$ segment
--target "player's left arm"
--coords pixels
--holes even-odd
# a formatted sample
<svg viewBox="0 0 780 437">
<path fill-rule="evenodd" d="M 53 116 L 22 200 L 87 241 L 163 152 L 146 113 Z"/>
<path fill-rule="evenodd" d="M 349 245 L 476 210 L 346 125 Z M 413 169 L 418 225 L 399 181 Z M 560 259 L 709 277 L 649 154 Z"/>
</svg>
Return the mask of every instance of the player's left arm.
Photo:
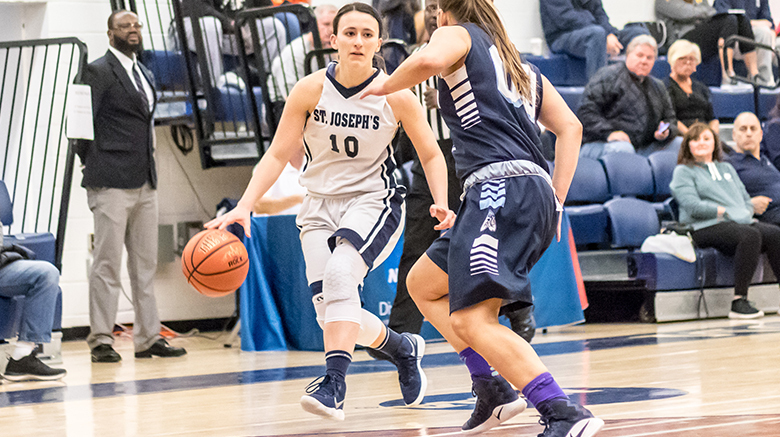
<svg viewBox="0 0 780 437">
<path fill-rule="evenodd" d="M 448 207 L 447 176 L 447 169 L 444 157 L 428 124 L 423 110 L 418 101 L 410 90 L 402 90 L 388 96 L 388 101 L 392 107 L 397 120 L 401 122 L 417 153 L 423 168 L 434 202 L 430 209 L 431 216 L 436 217 L 440 223 L 434 228 L 438 230 L 447 229 L 454 224 L 455 214 Z"/>
<path fill-rule="evenodd" d="M 555 164 L 552 179 L 552 183 L 559 201 L 563 204 L 565 200 L 577 165 L 582 137 L 582 125 L 563 99 L 546 77 L 542 76 L 543 84 L 543 98 L 539 118 L 540 123 L 556 135 L 555 152 Z"/>
</svg>

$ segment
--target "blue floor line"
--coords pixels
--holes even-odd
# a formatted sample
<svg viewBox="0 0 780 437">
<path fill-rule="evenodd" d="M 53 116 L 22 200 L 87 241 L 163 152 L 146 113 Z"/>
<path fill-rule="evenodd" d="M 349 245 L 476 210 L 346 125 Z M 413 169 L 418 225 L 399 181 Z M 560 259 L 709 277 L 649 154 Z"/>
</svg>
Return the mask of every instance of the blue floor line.
<svg viewBox="0 0 780 437">
<path fill-rule="evenodd" d="M 0 408 L 41 403 L 50 403 L 123 396 L 179 391 L 289 380 L 314 378 L 325 373 L 325 365 L 316 365 L 200 375 L 71 386 L 54 387 L 4 392 L 0 393 Z M 579 341 L 566 341 L 532 345 L 540 356 L 548 356 L 591 351 L 720 338 L 734 336 L 780 333 L 780 322 L 757 325 L 746 325 L 626 336 L 599 338 Z M 352 363 L 348 374 L 361 374 L 382 372 L 396 370 L 391 363 L 379 361 L 361 361 Z M 453 352 L 426 355 L 423 360 L 423 367 L 428 368 L 461 365 L 458 355 Z"/>
</svg>

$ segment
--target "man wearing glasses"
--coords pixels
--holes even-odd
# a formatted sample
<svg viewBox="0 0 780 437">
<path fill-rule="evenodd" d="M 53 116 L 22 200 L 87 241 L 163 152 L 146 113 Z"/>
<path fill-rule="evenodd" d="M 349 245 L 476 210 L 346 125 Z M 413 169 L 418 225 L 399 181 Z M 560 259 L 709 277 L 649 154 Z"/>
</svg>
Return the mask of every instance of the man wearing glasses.
<svg viewBox="0 0 780 437">
<path fill-rule="evenodd" d="M 89 274 L 90 334 L 87 339 L 93 362 L 119 362 L 122 358 L 113 348 L 113 330 L 116 318 L 119 296 L 122 292 L 120 275 L 123 247 L 127 247 L 132 300 L 135 316 L 133 335 L 136 358 L 181 356 L 186 353 L 185 349 L 172 347 L 160 336 L 160 323 L 153 286 L 157 260 L 158 222 L 157 179 L 154 153 L 153 117 L 156 101 L 153 77 L 149 71 L 138 62 L 136 53 L 142 45 L 141 25 L 136 14 L 123 10 L 112 12 L 108 20 L 109 49 L 104 56 L 89 64 L 83 72 L 83 83 L 91 87 L 94 141 L 80 140 L 76 150 L 84 167 L 82 185 L 87 190 L 88 204 L 94 216 L 94 243 L 92 268 Z"/>
</svg>

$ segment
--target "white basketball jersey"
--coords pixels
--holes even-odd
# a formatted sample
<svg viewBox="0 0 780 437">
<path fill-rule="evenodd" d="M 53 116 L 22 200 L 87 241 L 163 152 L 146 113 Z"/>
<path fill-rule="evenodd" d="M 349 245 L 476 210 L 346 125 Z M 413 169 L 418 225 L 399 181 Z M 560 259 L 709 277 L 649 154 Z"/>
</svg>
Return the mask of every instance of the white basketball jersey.
<svg viewBox="0 0 780 437">
<path fill-rule="evenodd" d="M 304 131 L 306 162 L 300 182 L 312 194 L 319 196 L 342 196 L 351 194 L 373 192 L 395 188 L 393 149 L 391 143 L 397 128 L 397 122 L 386 97 L 372 96 L 360 99 L 361 91 L 383 72 L 378 71 L 362 84 L 352 88 L 346 88 L 335 80 L 335 61 L 328 66 L 321 96 L 314 112 L 308 117 Z"/>
</svg>

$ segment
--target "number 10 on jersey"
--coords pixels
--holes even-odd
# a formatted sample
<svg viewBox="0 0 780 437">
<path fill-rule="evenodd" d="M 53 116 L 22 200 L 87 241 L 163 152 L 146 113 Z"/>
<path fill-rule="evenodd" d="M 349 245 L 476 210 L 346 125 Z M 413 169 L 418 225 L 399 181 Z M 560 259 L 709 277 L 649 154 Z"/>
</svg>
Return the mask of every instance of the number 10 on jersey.
<svg viewBox="0 0 780 437">
<path fill-rule="evenodd" d="M 347 136 L 343 141 L 343 147 L 345 152 L 348 157 L 353 158 L 357 157 L 358 151 L 358 141 L 356 137 L 352 136 Z M 340 152 L 337 136 L 334 134 L 330 135 L 331 145 L 332 146 L 331 150 L 337 153 L 341 153 Z"/>
</svg>

